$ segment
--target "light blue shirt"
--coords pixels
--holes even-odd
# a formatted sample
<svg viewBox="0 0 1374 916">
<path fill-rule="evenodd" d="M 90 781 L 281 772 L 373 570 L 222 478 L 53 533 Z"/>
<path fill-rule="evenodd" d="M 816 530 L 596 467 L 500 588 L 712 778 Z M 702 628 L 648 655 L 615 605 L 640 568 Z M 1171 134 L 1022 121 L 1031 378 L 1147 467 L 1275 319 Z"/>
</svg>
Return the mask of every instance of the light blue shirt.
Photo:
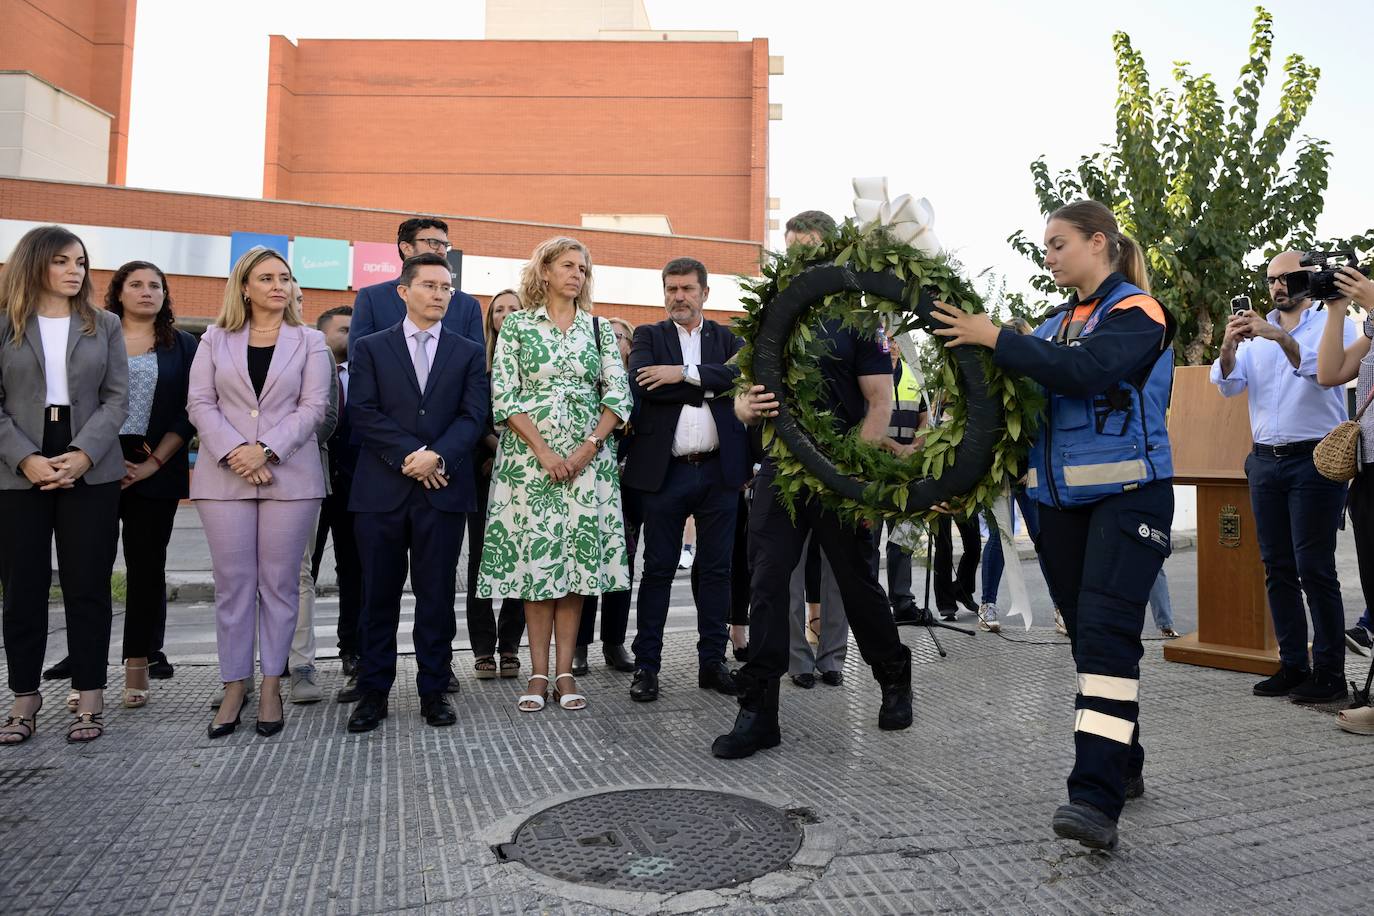
<svg viewBox="0 0 1374 916">
<path fill-rule="evenodd" d="M 1303 312 L 1291 335 L 1302 354 L 1299 366 L 1295 370 L 1278 342 L 1258 337 L 1239 343 L 1234 367 L 1228 378 L 1222 378 L 1220 357 L 1211 366 L 1210 379 L 1227 398 L 1249 391 L 1248 407 L 1253 441 L 1260 444 L 1277 445 L 1321 439 L 1348 416 L 1344 386 L 1324 387 L 1316 383 L 1317 348 L 1332 311 L 1310 307 Z M 1355 322 L 1340 316 L 1344 321 L 1343 342 L 1346 347 L 1361 334 Z M 1265 318 L 1277 328 L 1279 311 L 1273 309 Z"/>
</svg>

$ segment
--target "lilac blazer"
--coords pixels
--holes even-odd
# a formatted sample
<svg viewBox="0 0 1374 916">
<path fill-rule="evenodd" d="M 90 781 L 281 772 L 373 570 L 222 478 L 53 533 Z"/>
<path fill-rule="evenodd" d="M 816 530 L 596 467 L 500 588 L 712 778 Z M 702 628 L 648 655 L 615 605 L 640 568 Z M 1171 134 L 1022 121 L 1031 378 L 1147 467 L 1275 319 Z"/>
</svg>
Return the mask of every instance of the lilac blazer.
<svg viewBox="0 0 1374 916">
<path fill-rule="evenodd" d="M 325 484 L 315 432 L 325 416 L 333 377 L 331 360 L 322 333 L 312 328 L 282 325 L 260 399 L 255 393 L 247 371 L 248 327 L 233 333 L 212 325 L 203 336 L 191 368 L 188 399 L 188 416 L 199 432 L 200 447 L 190 487 L 191 499 L 268 499 L 291 500 L 324 498 Z M 261 442 L 279 456 L 281 463 L 269 465 L 274 481 L 259 488 L 231 471 L 224 460 L 240 444 Z"/>
</svg>

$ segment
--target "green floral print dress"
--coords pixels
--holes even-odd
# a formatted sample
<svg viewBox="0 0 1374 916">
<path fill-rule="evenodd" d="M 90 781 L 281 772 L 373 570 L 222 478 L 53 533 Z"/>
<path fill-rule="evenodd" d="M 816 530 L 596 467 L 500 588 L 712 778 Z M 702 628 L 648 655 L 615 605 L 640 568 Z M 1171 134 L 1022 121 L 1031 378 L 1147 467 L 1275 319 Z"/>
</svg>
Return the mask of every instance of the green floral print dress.
<svg viewBox="0 0 1374 916">
<path fill-rule="evenodd" d="M 525 441 L 503 424 L 512 414 L 526 414 L 550 448 L 566 457 L 595 430 L 603 406 L 610 409 L 623 421 L 629 418 L 633 399 L 610 322 L 600 321 L 600 357 L 594 337 L 592 316 L 578 309 L 567 333 L 560 330 L 542 307 L 514 312 L 504 319 L 494 352 L 491 382 L 493 413 L 500 437 L 493 470 L 478 588 L 479 597 L 546 601 L 572 594 L 593 595 L 630 588 L 630 581 L 618 475 L 613 449 L 604 447 L 572 482 L 553 482 Z M 598 395 L 598 377 L 604 382 L 604 395 Z"/>
</svg>

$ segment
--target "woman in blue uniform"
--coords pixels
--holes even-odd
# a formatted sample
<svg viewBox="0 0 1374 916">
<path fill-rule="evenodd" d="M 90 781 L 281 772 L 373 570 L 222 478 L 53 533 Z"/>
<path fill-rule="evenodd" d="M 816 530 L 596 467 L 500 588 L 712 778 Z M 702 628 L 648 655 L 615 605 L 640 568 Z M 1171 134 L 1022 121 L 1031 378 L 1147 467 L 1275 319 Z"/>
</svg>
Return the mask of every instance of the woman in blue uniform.
<svg viewBox="0 0 1374 916">
<path fill-rule="evenodd" d="M 1068 780 L 1069 803 L 1058 808 L 1052 822 L 1056 833 L 1095 848 L 1113 848 L 1117 841 L 1117 821 L 1126 799 L 1143 793 L 1143 759 L 1137 723 L 1141 633 L 1148 594 L 1169 552 L 1173 511 L 1172 464 L 1165 420 L 1172 386 L 1174 318 L 1151 296 L 1140 246 L 1121 233 L 1109 209 L 1095 200 L 1069 204 L 1052 214 L 1045 230 L 1046 264 L 1058 285 L 1073 290 L 1068 302 L 1052 311 L 1032 337 L 995 326 L 988 318 L 937 305 L 936 318 L 947 326 L 934 331 L 950 346 L 977 345 L 991 348 L 996 365 L 1031 378 L 1045 388 L 1048 402 L 1044 421 L 1031 448 L 1027 482 L 1040 507 L 1042 566 L 1068 627 L 1078 674 L 1074 739 L 1077 759 Z"/>
</svg>

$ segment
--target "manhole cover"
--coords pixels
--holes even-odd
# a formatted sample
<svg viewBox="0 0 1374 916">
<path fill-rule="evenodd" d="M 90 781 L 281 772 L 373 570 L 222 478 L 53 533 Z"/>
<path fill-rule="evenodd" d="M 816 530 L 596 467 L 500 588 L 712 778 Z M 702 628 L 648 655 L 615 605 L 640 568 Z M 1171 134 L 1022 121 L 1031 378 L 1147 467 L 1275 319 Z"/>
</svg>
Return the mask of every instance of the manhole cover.
<svg viewBox="0 0 1374 916">
<path fill-rule="evenodd" d="M 538 872 L 573 883 L 638 892 L 670 893 L 733 886 L 785 867 L 800 848 L 804 833 L 787 811 L 747 798 L 725 793 L 698 790 L 646 789 L 598 794 L 558 804 L 528 819 L 517 831 L 512 842 L 497 847 L 500 857 L 517 861 Z"/>
</svg>

